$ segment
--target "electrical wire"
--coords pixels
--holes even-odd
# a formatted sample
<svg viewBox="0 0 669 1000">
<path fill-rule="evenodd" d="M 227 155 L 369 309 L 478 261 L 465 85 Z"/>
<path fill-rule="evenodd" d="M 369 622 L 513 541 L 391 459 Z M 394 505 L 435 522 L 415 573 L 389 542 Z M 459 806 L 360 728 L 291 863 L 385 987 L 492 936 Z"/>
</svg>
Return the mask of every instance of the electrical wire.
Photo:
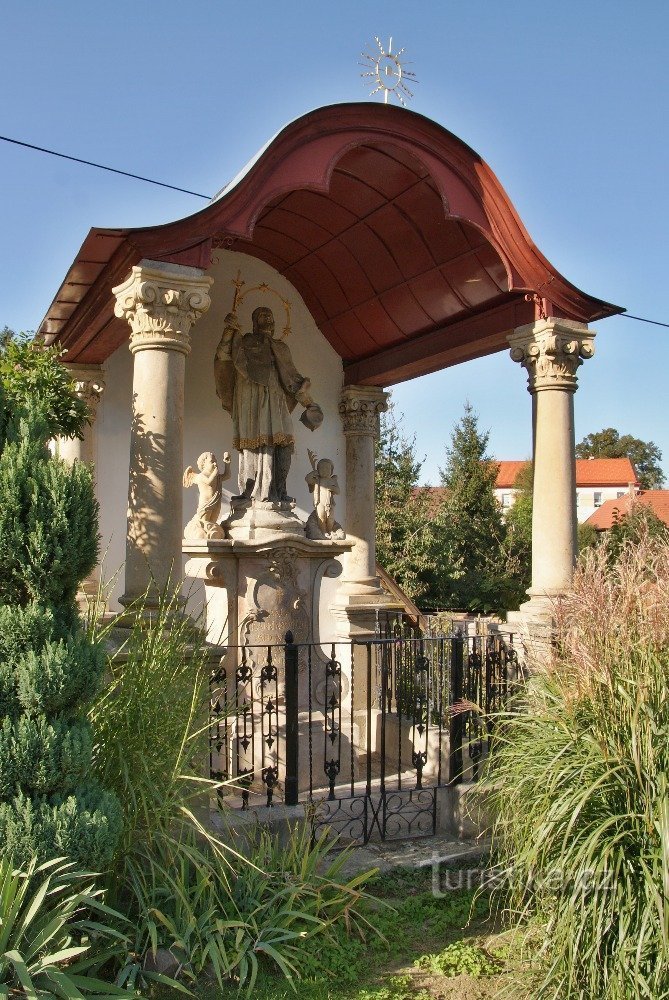
<svg viewBox="0 0 669 1000">
<path fill-rule="evenodd" d="M 623 318 L 627 318 L 638 321 L 667 328 L 669 328 L 669 323 L 662 322 L 648 319 L 636 316 L 625 312 L 626 313 L 621 314 Z"/>
<path fill-rule="evenodd" d="M 12 138 L 0 135 L 0 140 L 68 160 L 118 174 L 182 193 L 190 195 L 210 201 L 212 197 L 159 181 L 151 179 L 122 170 L 79 158 Z"/>
</svg>

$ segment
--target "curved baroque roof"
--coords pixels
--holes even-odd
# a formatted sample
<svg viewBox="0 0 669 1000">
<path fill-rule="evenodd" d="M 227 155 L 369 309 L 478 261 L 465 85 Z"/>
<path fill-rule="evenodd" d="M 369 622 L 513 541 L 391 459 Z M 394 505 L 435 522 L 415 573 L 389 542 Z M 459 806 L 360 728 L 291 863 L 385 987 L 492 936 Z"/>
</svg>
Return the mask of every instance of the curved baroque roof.
<svg viewBox="0 0 669 1000">
<path fill-rule="evenodd" d="M 545 314 L 588 323 L 623 310 L 586 294 L 562 277 L 535 246 L 494 173 L 471 148 L 435 122 L 401 108 L 368 103 L 334 105 L 313 111 L 286 126 L 230 185 L 197 214 L 159 227 L 91 230 L 39 329 L 48 342 L 61 341 L 71 362 L 101 363 L 129 336 L 126 324 L 114 317 L 111 288 L 125 279 L 130 267 L 145 258 L 208 268 L 214 250 L 228 248 L 263 259 L 286 277 L 301 294 L 324 335 L 344 360 L 346 382 L 386 385 L 506 348 L 506 333 Z"/>
</svg>

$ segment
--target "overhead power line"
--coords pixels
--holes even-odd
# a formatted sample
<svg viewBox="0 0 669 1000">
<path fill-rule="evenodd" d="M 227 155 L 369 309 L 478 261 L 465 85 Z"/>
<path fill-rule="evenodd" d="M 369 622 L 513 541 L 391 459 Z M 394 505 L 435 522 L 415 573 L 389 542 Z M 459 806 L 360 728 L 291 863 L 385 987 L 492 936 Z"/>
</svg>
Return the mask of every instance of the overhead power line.
<svg viewBox="0 0 669 1000">
<path fill-rule="evenodd" d="M 1 140 L 47 154 L 124 176 L 210 201 L 211 197 L 206 195 L 163 182 L 151 179 L 129 172 L 83 159 L 69 155 L 5 136 L 0 136 Z"/>
<path fill-rule="evenodd" d="M 640 317 L 627 313 L 621 314 L 626 318 L 667 328 L 669 328 L 669 323 L 662 322 L 648 319 Z"/>
</svg>

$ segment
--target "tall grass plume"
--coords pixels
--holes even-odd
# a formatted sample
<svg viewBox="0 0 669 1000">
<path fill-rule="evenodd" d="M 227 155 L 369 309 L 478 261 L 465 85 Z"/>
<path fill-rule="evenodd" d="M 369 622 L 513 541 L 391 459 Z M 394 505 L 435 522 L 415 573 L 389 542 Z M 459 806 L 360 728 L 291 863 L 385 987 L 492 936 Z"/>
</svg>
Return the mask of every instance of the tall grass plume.
<svg viewBox="0 0 669 1000">
<path fill-rule="evenodd" d="M 528 938 L 537 967 L 536 997 L 566 1000 L 669 998 L 669 612 L 669 544 L 646 536 L 638 544 L 625 546 L 614 561 L 603 545 L 587 552 L 577 568 L 572 591 L 556 606 L 557 642 L 551 663 L 535 672 L 525 693 L 525 710 L 511 717 L 500 738 L 493 773 L 497 840 L 506 870 L 509 904 L 516 918 L 530 927 Z"/>
</svg>

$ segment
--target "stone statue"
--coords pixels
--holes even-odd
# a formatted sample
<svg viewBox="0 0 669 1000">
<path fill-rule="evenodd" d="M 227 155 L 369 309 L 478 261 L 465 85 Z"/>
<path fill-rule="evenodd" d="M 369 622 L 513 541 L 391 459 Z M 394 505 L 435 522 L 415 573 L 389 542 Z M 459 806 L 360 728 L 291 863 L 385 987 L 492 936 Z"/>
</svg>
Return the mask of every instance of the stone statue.
<svg viewBox="0 0 669 1000">
<path fill-rule="evenodd" d="M 225 410 L 233 417 L 234 447 L 240 451 L 239 478 L 239 500 L 271 501 L 276 504 L 291 503 L 293 499 L 287 495 L 287 480 L 294 444 L 293 426 L 290 414 L 298 403 L 306 408 L 300 419 L 313 430 L 323 421 L 322 411 L 309 395 L 310 381 L 296 370 L 287 344 L 274 338 L 274 317 L 271 308 L 262 306 L 255 309 L 252 315 L 253 332 L 242 334 L 235 312 L 226 315 L 224 330 L 215 355 L 215 377 L 217 393 Z"/>
<path fill-rule="evenodd" d="M 314 510 L 308 518 L 305 529 L 306 537 L 310 539 L 320 540 L 329 538 L 336 539 L 342 539 L 346 537 L 341 525 L 335 520 L 334 514 L 335 502 L 334 497 L 340 493 L 337 477 L 334 473 L 334 467 L 331 459 L 323 458 L 317 462 L 315 453 L 308 449 L 308 455 L 313 469 L 305 478 L 314 501 Z"/>
<path fill-rule="evenodd" d="M 197 484 L 199 492 L 198 510 L 185 527 L 184 536 L 187 540 L 206 539 L 220 539 L 225 537 L 224 530 L 218 522 L 222 499 L 222 484 L 230 475 L 230 455 L 226 452 L 223 457 L 224 471 L 220 471 L 215 455 L 211 452 L 205 452 L 198 457 L 197 464 L 200 473 L 196 473 L 192 466 L 187 467 L 183 476 L 183 485 L 188 488 Z"/>
</svg>

